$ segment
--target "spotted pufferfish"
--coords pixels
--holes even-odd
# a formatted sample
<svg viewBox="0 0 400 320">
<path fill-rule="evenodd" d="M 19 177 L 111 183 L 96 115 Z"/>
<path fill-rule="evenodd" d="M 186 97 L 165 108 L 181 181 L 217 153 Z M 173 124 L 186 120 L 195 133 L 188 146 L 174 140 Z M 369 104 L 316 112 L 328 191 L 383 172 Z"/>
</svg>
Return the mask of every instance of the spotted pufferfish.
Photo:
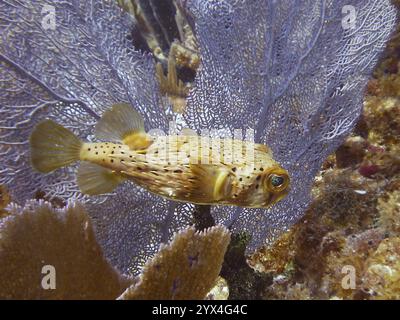
<svg viewBox="0 0 400 320">
<path fill-rule="evenodd" d="M 71 131 L 51 120 L 45 120 L 36 126 L 30 137 L 31 159 L 33 167 L 40 172 L 45 173 L 67 166 L 77 161 L 81 161 L 77 174 L 77 183 L 82 193 L 92 195 L 110 193 L 122 182 L 129 180 L 155 194 L 177 201 L 211 205 L 230 205 L 255 208 L 263 208 L 268 207 L 285 197 L 289 190 L 290 179 L 288 173 L 273 159 L 271 150 L 267 146 L 237 139 L 204 137 L 193 135 L 163 135 L 155 136 L 145 132 L 143 118 L 131 105 L 119 103 L 106 111 L 96 125 L 94 134 L 97 138 L 108 142 L 91 143 L 82 141 Z"/>
</svg>

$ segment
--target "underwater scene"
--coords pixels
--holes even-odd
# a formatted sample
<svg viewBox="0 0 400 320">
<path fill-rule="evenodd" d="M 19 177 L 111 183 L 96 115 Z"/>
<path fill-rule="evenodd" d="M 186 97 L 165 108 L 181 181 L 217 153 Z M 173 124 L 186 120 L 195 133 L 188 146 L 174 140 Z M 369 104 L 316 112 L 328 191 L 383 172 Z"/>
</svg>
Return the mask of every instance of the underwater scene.
<svg viewBox="0 0 400 320">
<path fill-rule="evenodd" d="M 0 300 L 387 300 L 400 299 L 400 0 L 0 0 Z M 152 314 L 164 314 L 161 306 Z"/>
</svg>

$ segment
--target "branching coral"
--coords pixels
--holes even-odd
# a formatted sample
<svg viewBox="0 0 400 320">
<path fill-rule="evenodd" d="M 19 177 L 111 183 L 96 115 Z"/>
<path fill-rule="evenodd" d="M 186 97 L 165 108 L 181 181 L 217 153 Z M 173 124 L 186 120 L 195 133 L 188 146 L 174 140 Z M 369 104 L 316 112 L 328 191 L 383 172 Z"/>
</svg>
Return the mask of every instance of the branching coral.
<svg viewBox="0 0 400 320">
<path fill-rule="evenodd" d="M 225 252 L 230 240 L 230 235 L 227 229 L 221 226 L 216 226 L 197 233 L 194 228 L 189 228 L 175 235 L 170 244 L 162 246 L 156 256 L 145 265 L 143 272 L 140 277 L 139 283 L 129 288 L 122 294 L 121 299 L 204 299 L 206 295 L 214 285 L 220 272 Z"/>
<path fill-rule="evenodd" d="M 25 208 L 11 206 L 9 216 L 0 220 L 0 298 L 5 299 L 115 299 L 122 293 L 121 299 L 203 299 L 213 286 L 219 274 L 226 249 L 230 240 L 230 235 L 227 229 L 222 226 L 213 227 L 202 232 L 197 232 L 193 227 L 176 234 L 170 245 L 164 245 L 153 259 L 147 263 L 141 276 L 137 279 L 128 278 L 122 275 L 110 265 L 104 257 L 102 251 L 95 238 L 90 220 L 81 204 L 69 205 L 63 209 L 53 209 L 50 204 L 42 201 L 30 201 Z M 47 272 L 53 272 L 53 280 L 46 279 Z M 55 287 L 45 287 L 52 282 Z"/>
<path fill-rule="evenodd" d="M 49 203 L 31 201 L 23 208 L 12 206 L 9 216 L 0 220 L 0 298 L 5 299 L 114 299 L 132 282 L 128 279 L 121 276 L 106 260 L 99 245 L 97 244 L 89 218 L 81 205 L 71 205 L 61 210 L 53 210 Z M 48 271 L 45 266 L 54 267 L 54 282 L 55 288 L 44 288 L 42 284 Z"/>
</svg>

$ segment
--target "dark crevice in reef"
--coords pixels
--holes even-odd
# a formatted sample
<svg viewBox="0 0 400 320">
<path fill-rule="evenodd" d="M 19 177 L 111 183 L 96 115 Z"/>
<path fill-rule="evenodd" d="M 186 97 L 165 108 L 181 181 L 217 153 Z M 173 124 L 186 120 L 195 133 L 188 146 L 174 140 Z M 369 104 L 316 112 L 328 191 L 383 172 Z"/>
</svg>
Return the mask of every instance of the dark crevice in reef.
<svg viewBox="0 0 400 320">
<path fill-rule="evenodd" d="M 232 300 L 244 299 L 248 300 L 253 299 L 262 299 L 265 289 L 272 284 L 272 277 L 270 276 L 256 271 L 249 266 L 246 261 L 245 251 L 249 238 L 244 232 L 240 234 L 232 234 L 230 243 L 226 252 L 221 272 L 221 276 L 227 281 L 230 293 L 228 298 Z M 194 214 L 194 224 L 197 230 L 201 231 L 215 225 L 215 221 L 210 212 L 211 206 L 207 205 L 197 205 Z"/>
<path fill-rule="evenodd" d="M 196 208 L 193 215 L 194 223 L 196 230 L 202 231 L 206 229 L 215 225 L 215 223 L 214 219 L 211 214 L 211 206 L 207 205 L 196 205 Z"/>
<path fill-rule="evenodd" d="M 230 243 L 226 252 L 221 272 L 221 276 L 227 281 L 229 289 L 229 300 L 247 300 L 262 299 L 266 288 L 272 284 L 272 276 L 258 272 L 252 269 L 246 262 L 245 249 L 249 239 L 247 235 L 243 233 L 239 234 L 232 234 Z"/>
</svg>

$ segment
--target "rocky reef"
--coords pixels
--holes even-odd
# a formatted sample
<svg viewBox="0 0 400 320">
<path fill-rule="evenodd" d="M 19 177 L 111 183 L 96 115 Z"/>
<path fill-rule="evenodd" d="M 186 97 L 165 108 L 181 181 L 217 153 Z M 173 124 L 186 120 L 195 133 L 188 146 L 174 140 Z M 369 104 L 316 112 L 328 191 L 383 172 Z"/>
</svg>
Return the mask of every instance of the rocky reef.
<svg viewBox="0 0 400 320">
<path fill-rule="evenodd" d="M 270 276 L 264 287 L 263 298 L 268 299 L 400 299 L 400 120 L 400 33 L 398 32 L 388 46 L 386 57 L 382 60 L 369 83 L 364 103 L 364 111 L 353 134 L 347 139 L 337 151 L 326 160 L 313 188 L 314 199 L 304 218 L 270 248 L 263 248 L 249 258 L 249 264 L 255 269 Z M 348 282 L 350 275 L 354 277 L 354 283 Z"/>
</svg>

